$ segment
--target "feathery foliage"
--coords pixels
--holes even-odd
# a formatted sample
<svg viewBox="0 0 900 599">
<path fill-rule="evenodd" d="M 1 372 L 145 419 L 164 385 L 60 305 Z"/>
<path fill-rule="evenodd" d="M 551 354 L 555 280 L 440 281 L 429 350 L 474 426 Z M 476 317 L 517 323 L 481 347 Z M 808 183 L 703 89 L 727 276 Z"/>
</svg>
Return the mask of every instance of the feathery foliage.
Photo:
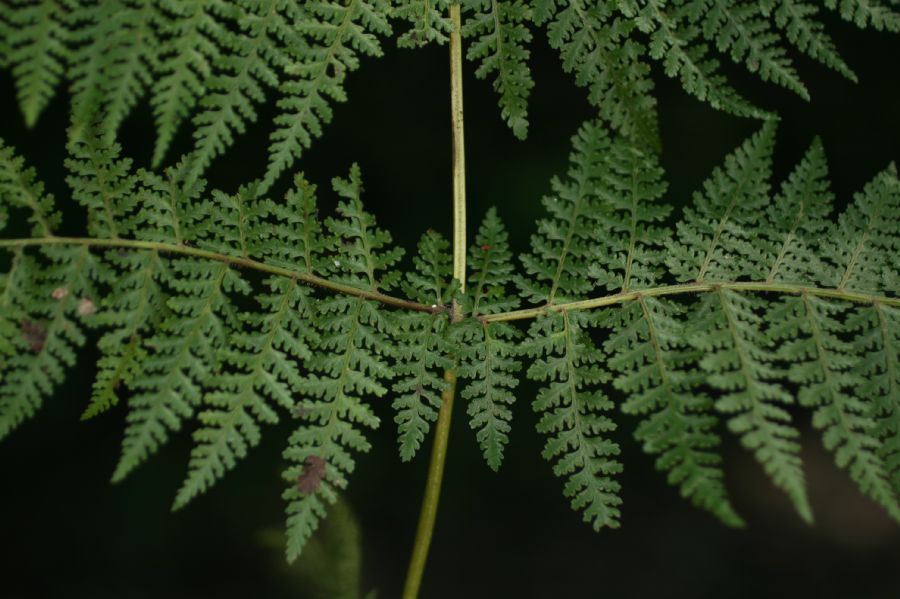
<svg viewBox="0 0 900 599">
<path fill-rule="evenodd" d="M 745 524 L 729 499 L 720 447 L 724 430 L 735 435 L 807 522 L 813 519 L 800 455 L 804 413 L 860 490 L 900 522 L 900 181 L 893 164 L 878 174 L 835 219 L 823 145 L 816 140 L 776 194 L 770 184 L 776 120 L 739 96 L 720 73 L 716 52 L 803 96 L 808 94 L 789 58 L 788 43 L 851 79 L 854 75 L 817 19 L 818 8 L 799 0 L 596 2 L 577 0 L 472 0 L 457 4 L 478 77 L 493 77 L 503 118 L 519 138 L 527 133 L 527 101 L 534 84 L 527 65 L 533 28 L 546 27 L 548 40 L 598 113 L 576 133 L 567 177 L 554 178 L 528 251 L 516 258 L 497 210 L 488 210 L 467 257 L 435 231 L 425 232 L 410 263 L 363 205 L 360 167 L 331 182 L 338 203 L 319 206 L 316 188 L 300 173 L 282 198 L 270 192 L 332 118 L 333 104 L 346 100 L 346 80 L 365 56 L 376 57 L 400 20 L 399 47 L 446 43 L 453 30 L 449 1 L 135 0 L 90 1 L 18 0 L 0 5 L 0 64 L 12 70 L 25 123 L 31 126 L 65 79 L 72 98 L 66 181 L 87 218 L 83 237 L 63 236 L 56 203 L 21 157 L 0 143 L 0 439 L 22 425 L 58 387 L 89 341 L 101 352 L 85 419 L 125 405 L 127 422 L 114 481 L 121 480 L 184 428 L 193 427 L 193 448 L 173 508 L 181 508 L 208 490 L 263 440 L 265 428 L 290 415 L 295 425 L 284 452 L 288 559 L 296 558 L 347 485 L 370 431 L 379 427 L 378 401 L 391 404 L 401 460 L 413 460 L 458 385 L 487 467 L 497 471 L 510 442 L 514 407 L 531 398 L 545 442 L 543 456 L 564 483 L 564 495 L 595 529 L 620 526 L 620 433 L 634 417 L 636 438 L 681 495 L 732 527 Z M 673 218 L 662 168 L 651 59 L 693 95 L 733 114 L 764 119 L 760 128 L 713 171 L 684 213 Z M 265 174 L 231 193 L 207 188 L 204 172 L 254 120 L 264 102 L 277 106 Z M 117 131 L 134 107 L 145 100 L 151 106 L 158 131 L 151 169 L 136 169 L 116 143 Z M 859 26 L 897 31 L 893 3 L 828 0 L 824 4 Z M 193 149 L 165 169 L 166 153 L 184 123 L 193 123 Z M 535 398 L 519 397 L 522 374 L 540 386 Z"/>
<path fill-rule="evenodd" d="M 258 119 L 258 107 L 274 99 L 277 109 L 260 191 L 270 188 L 313 143 L 333 116 L 333 103 L 346 101 L 345 83 L 364 56 L 381 56 L 383 39 L 394 35 L 394 23 L 400 23 L 396 44 L 405 49 L 446 42 L 452 29 L 446 0 L 328 0 L 309 2 L 294 0 L 65 0 L 16 0 L 0 5 L 0 65 L 12 69 L 26 125 L 32 127 L 63 82 L 67 82 L 73 100 L 71 139 L 76 142 L 99 122 L 107 143 L 114 142 L 119 125 L 143 99 L 149 98 L 158 128 L 152 163 L 161 167 L 178 132 L 188 124 L 194 141 L 188 177 L 194 181 Z M 460 3 L 464 18 L 461 33 L 469 40 L 468 57 L 477 63 L 476 76 L 493 80 L 503 118 L 518 138 L 527 136 L 528 98 L 535 84 L 528 65 L 533 30 L 543 28 L 563 63 L 606 123 L 644 149 L 660 148 L 651 64 L 658 61 L 668 76 L 678 79 L 687 92 L 714 107 L 739 116 L 766 119 L 772 115 L 740 96 L 721 73 L 719 56 L 726 56 L 762 77 L 808 99 L 808 92 L 788 54 L 791 46 L 855 81 L 855 77 L 820 20 L 820 7 L 802 0 L 768 0 L 758 3 L 735 0 L 680 0 L 676 2 L 586 2 L 582 0 L 470 0 Z M 900 31 L 900 15 L 890 3 L 828 0 L 824 5 L 859 27 Z"/>
</svg>

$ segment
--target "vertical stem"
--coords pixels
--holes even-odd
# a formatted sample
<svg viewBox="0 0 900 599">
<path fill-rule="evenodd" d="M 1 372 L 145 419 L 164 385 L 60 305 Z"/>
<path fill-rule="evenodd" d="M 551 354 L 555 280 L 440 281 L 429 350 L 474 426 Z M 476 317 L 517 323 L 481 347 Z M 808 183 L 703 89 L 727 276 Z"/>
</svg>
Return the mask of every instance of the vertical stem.
<svg viewBox="0 0 900 599">
<path fill-rule="evenodd" d="M 464 121 L 462 78 L 462 45 L 459 31 L 461 25 L 460 6 L 456 4 L 451 6 L 450 11 L 454 29 L 450 37 L 451 104 L 452 137 L 453 153 L 453 204 L 454 226 L 453 232 L 454 276 L 464 288 L 466 280 L 466 207 Z"/>
<path fill-rule="evenodd" d="M 416 599 L 419 593 L 435 524 L 447 451 L 453 404 L 456 387 L 456 368 L 445 371 L 444 378 L 449 387 L 441 394 L 442 402 L 438 416 L 424 495 L 412 554 L 402 597 L 406 599 Z M 466 207 L 462 77 L 462 44 L 460 35 L 461 17 L 459 4 L 451 4 L 450 15 L 453 27 L 450 37 L 451 104 L 453 179 L 453 269 L 454 277 L 464 290 L 466 279 Z M 460 318 L 455 308 L 452 313 L 453 320 Z"/>
</svg>

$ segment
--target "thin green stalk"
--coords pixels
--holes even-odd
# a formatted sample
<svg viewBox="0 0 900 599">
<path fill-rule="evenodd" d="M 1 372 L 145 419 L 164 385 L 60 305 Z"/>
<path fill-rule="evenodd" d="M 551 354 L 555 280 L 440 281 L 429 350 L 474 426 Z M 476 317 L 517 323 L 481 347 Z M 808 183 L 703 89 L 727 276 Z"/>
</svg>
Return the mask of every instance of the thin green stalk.
<svg viewBox="0 0 900 599">
<path fill-rule="evenodd" d="M 183 245 L 118 238 L 114 239 L 65 237 L 49 236 L 50 237 L 0 239 L 0 248 L 18 248 L 53 245 L 65 245 L 148 250 L 208 259 L 227 263 L 240 268 L 247 268 L 270 274 L 291 278 L 336 292 L 373 300 L 398 308 L 435 313 L 446 311 L 446 306 L 427 305 L 377 292 L 369 291 L 325 279 L 309 273 L 271 265 L 248 258 L 237 257 Z M 589 299 L 535 307 L 477 317 L 484 322 L 511 321 L 531 319 L 552 311 L 588 310 L 637 300 L 641 297 L 667 296 L 694 293 L 714 292 L 720 289 L 730 289 L 735 291 L 777 293 L 793 295 L 803 294 L 858 303 L 900 307 L 900 298 L 850 291 L 845 289 L 814 287 L 765 281 L 737 282 L 695 283 L 667 285 L 635 291 L 623 292 Z"/>
<path fill-rule="evenodd" d="M 0 239 L 0 248 L 12 248 L 32 246 L 63 245 L 132 249 L 154 250 L 159 252 L 207 259 L 270 274 L 287 277 L 343 294 L 374 300 L 392 306 L 411 310 L 436 313 L 446 311 L 444 306 L 427 305 L 374 291 L 369 291 L 326 279 L 307 272 L 297 271 L 268 264 L 244 257 L 237 257 L 183 245 L 117 238 L 85 238 L 49 236 L 37 238 Z"/>
<path fill-rule="evenodd" d="M 456 367 L 445 371 L 444 378 L 448 385 L 441 397 L 442 401 L 438 416 L 424 495 L 420 512 L 416 535 L 403 593 L 403 599 L 417 599 L 419 593 L 435 525 L 446 457 L 456 385 Z M 450 16 L 454 27 L 450 37 L 451 114 L 453 161 L 453 275 L 464 291 L 466 279 L 466 212 L 462 70 L 461 14 L 459 4 L 450 6 Z M 461 317 L 455 305 L 451 319 L 456 320 Z"/>
<path fill-rule="evenodd" d="M 637 300 L 643 297 L 667 296 L 694 293 L 712 292 L 724 289 L 748 292 L 767 292 L 794 295 L 804 294 L 837 299 L 858 303 L 877 304 L 900 307 L 900 299 L 839 289 L 822 288 L 788 284 L 761 282 L 718 282 L 716 283 L 692 283 L 676 285 L 668 285 L 636 291 L 625 292 L 584 300 L 553 304 L 477 317 L 483 322 L 494 322 L 533 319 L 550 312 L 566 312 L 576 310 L 588 310 Z"/>
</svg>

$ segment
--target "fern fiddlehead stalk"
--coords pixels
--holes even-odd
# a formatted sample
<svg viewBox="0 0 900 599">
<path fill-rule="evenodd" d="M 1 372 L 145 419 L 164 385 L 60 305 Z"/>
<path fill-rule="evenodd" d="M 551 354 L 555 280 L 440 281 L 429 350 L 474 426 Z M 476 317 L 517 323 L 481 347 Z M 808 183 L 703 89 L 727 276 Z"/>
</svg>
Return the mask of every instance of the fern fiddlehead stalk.
<svg viewBox="0 0 900 599">
<path fill-rule="evenodd" d="M 411 558 L 404 587 L 403 599 L 414 599 L 418 597 L 434 529 L 446 457 L 456 385 L 456 367 L 445 371 L 445 379 L 449 385 L 442 394 L 424 495 Z M 453 277 L 459 282 L 461 291 L 465 291 L 466 271 L 466 212 L 463 101 L 462 74 L 461 9 L 459 4 L 452 4 L 449 10 L 453 28 L 450 37 L 451 121 L 452 132 L 453 188 Z M 459 319 L 459 312 L 454 301 L 452 320 Z"/>
</svg>

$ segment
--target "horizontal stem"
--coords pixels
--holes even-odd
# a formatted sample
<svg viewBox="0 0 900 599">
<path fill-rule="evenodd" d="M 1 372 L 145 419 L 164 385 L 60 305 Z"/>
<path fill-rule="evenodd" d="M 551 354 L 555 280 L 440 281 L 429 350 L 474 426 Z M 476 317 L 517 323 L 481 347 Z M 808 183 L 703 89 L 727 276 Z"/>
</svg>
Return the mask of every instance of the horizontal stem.
<svg viewBox="0 0 900 599">
<path fill-rule="evenodd" d="M 423 312 L 438 313 L 446 311 L 446 306 L 423 304 L 373 291 L 365 290 L 307 273 L 267 264 L 247 258 L 237 257 L 183 245 L 137 240 L 63 237 L 50 236 L 35 238 L 0 239 L 0 248 L 54 245 L 72 245 L 98 247 L 110 247 L 152 250 L 214 260 L 271 274 L 295 279 L 336 292 L 369 299 L 400 308 Z M 662 286 L 583 300 L 541 306 L 478 317 L 483 322 L 493 322 L 532 319 L 547 313 L 554 312 L 592 309 L 636 300 L 642 297 L 668 296 L 692 293 L 710 292 L 720 289 L 780 293 L 796 295 L 803 294 L 855 302 L 900 307 L 900 299 L 839 289 L 767 282 L 706 282 Z"/>
<path fill-rule="evenodd" d="M 217 261 L 270 274 L 294 279 L 339 293 L 374 300 L 390 306 L 416 311 L 437 313 L 446 311 L 446 307 L 441 305 L 428 305 L 384 294 L 380 292 L 361 289 L 345 284 L 329 280 L 307 272 L 297 271 L 260 262 L 247 258 L 231 256 L 212 251 L 177 244 L 116 238 L 111 239 L 64 237 L 50 236 L 37 238 L 0 239 L 0 248 L 55 245 L 68 245 L 113 248 L 152 250 Z"/>
<path fill-rule="evenodd" d="M 803 294 L 833 298 L 860 303 L 881 304 L 900 308 L 900 298 L 893 298 L 838 289 L 812 287 L 799 285 L 761 282 L 717 282 L 715 283 L 694 283 L 663 286 L 584 300 L 554 304 L 478 317 L 483 322 L 514 321 L 535 318 L 547 313 L 567 311 L 592 309 L 636 300 L 643 297 L 665 296 L 714 291 L 720 289 L 729 289 L 737 291 L 749 291 L 783 293 L 796 295 Z"/>
</svg>

